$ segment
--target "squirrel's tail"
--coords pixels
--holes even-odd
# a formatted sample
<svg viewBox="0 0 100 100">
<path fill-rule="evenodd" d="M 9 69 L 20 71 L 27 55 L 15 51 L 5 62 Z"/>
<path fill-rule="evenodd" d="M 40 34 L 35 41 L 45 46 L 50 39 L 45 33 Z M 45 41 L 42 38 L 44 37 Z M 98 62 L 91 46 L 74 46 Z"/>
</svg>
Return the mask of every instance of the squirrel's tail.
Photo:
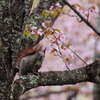
<svg viewBox="0 0 100 100">
<path fill-rule="evenodd" d="M 41 44 L 36 44 L 38 45 L 33 46 L 22 51 L 19 55 L 16 61 L 16 67 L 19 68 L 20 67 L 20 63 L 22 59 L 23 58 L 29 55 L 32 55 L 38 52 L 39 50 L 40 52 L 42 48 L 43 47 L 39 45 Z"/>
</svg>

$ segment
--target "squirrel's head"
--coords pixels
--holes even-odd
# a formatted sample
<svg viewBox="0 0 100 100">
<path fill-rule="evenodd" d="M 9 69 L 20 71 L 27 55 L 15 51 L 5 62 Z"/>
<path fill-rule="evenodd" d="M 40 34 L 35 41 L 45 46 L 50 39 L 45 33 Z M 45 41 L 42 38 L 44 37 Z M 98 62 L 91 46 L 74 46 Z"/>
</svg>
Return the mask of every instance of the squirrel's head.
<svg viewBox="0 0 100 100">
<path fill-rule="evenodd" d="M 42 62 L 45 56 L 46 48 L 43 50 L 42 47 L 42 45 L 39 50 L 36 54 L 36 61 L 34 65 L 34 67 L 35 69 L 33 70 L 38 71 L 39 70 L 42 64 Z"/>
<path fill-rule="evenodd" d="M 39 51 L 37 53 L 37 57 L 39 60 L 43 60 L 45 56 L 46 48 L 43 50 L 41 45 L 39 48 Z"/>
</svg>

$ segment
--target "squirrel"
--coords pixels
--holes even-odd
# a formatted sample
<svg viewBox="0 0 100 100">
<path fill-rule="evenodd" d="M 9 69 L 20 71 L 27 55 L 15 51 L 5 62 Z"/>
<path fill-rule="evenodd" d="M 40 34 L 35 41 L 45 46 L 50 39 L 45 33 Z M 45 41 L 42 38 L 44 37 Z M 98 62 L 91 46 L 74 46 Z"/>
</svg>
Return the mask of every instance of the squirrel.
<svg viewBox="0 0 100 100">
<path fill-rule="evenodd" d="M 26 49 L 20 53 L 19 57 L 18 57 L 16 62 L 16 66 L 19 70 L 19 76 L 26 75 L 31 74 L 29 73 L 37 75 L 38 74 L 38 70 L 41 68 L 42 62 L 45 56 L 45 53 L 46 49 L 42 50 L 42 46 L 38 45 L 34 46 L 33 46 L 27 49 Z"/>
</svg>

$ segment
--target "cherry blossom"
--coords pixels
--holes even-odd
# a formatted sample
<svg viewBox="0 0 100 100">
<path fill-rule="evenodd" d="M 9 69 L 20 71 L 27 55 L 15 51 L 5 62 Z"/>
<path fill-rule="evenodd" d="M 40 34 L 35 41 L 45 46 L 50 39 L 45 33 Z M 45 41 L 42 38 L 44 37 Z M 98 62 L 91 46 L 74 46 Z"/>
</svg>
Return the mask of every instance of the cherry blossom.
<svg viewBox="0 0 100 100">
<path fill-rule="evenodd" d="M 63 7 L 58 3 L 56 3 L 55 6 L 59 7 Z"/>
<path fill-rule="evenodd" d="M 41 29 L 39 29 L 37 33 L 41 36 L 42 34 L 43 36 L 43 30 Z"/>
<path fill-rule="evenodd" d="M 56 39 L 54 37 L 50 37 L 49 39 L 52 43 L 56 43 Z"/>
<path fill-rule="evenodd" d="M 43 22 L 42 25 L 44 28 L 47 28 L 46 24 Z"/>
<path fill-rule="evenodd" d="M 75 58 L 73 54 L 74 53 L 69 53 L 69 55 L 73 60 Z"/>
<path fill-rule="evenodd" d="M 51 6 L 50 9 L 51 10 L 55 7 L 53 6 Z"/>
<path fill-rule="evenodd" d="M 38 28 L 34 26 L 31 28 L 33 32 L 35 30 Z"/>
<path fill-rule="evenodd" d="M 32 30 L 31 34 L 35 34 L 37 27 L 34 27 L 34 26 L 30 29 Z"/>
<path fill-rule="evenodd" d="M 64 34 L 60 34 L 60 41 L 62 42 L 66 42 L 66 36 Z"/>
</svg>

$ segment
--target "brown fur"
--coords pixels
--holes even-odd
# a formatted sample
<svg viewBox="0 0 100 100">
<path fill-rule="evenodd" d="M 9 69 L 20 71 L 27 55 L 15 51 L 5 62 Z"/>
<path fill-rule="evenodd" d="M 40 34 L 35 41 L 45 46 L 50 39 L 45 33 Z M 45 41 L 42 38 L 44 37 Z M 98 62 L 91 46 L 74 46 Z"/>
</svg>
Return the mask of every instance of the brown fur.
<svg viewBox="0 0 100 100">
<path fill-rule="evenodd" d="M 24 75 L 26 75 L 30 73 L 34 74 L 38 74 L 38 70 L 39 70 L 42 64 L 42 62 L 45 56 L 45 50 L 47 49 L 42 50 L 42 47 L 37 45 L 36 46 L 29 48 L 23 51 L 20 55 L 17 60 L 16 65 L 18 67 L 19 71 L 19 76 Z"/>
</svg>

